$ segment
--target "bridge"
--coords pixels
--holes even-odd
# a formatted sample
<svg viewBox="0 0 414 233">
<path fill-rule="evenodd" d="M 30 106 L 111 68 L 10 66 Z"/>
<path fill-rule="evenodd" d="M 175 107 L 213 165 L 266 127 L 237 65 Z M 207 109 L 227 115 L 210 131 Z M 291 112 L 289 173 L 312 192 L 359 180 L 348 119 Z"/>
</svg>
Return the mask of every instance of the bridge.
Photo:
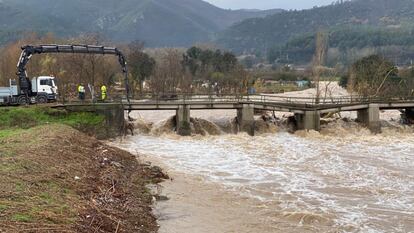
<svg viewBox="0 0 414 233">
<path fill-rule="evenodd" d="M 124 110 L 133 111 L 160 110 L 176 110 L 176 116 L 177 134 L 184 135 L 191 135 L 190 124 L 191 110 L 226 109 L 232 109 L 237 110 L 237 119 L 241 130 L 253 135 L 254 133 L 254 116 L 256 111 L 290 112 L 294 114 L 298 130 L 320 130 L 320 119 L 322 114 L 331 113 L 337 113 L 347 111 L 357 111 L 358 115 L 358 121 L 370 129 L 373 133 L 381 132 L 380 115 L 381 110 L 393 110 L 414 109 L 414 97 L 392 98 L 378 98 L 353 96 L 326 98 L 321 99 L 300 97 L 290 97 L 271 95 L 224 95 L 220 96 L 206 95 L 176 95 L 168 97 L 152 95 L 135 100 L 106 103 L 74 103 L 64 104 L 60 106 L 71 109 L 83 109 L 87 108 L 100 109 L 111 109 L 116 108 L 115 112 L 119 112 Z M 121 119 L 124 115 L 120 116 L 114 118 Z M 114 109 L 110 111 L 114 114 Z"/>
</svg>

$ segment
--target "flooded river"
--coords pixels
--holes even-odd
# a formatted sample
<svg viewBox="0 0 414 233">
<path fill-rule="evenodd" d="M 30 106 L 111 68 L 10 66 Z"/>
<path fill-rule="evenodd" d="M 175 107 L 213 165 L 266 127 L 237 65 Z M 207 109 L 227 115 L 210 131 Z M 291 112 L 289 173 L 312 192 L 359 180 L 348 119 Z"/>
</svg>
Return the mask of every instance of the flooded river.
<svg viewBox="0 0 414 233">
<path fill-rule="evenodd" d="M 357 133 L 345 133 L 339 130 L 330 130 L 334 132 L 324 135 L 315 132 L 292 134 L 282 132 L 274 134 L 251 137 L 244 134 L 197 137 L 179 137 L 171 134 L 160 136 L 141 135 L 129 137 L 121 142 L 117 142 L 118 146 L 140 154 L 145 154 L 150 160 L 160 161 L 170 172 L 198 178 L 197 183 L 219 187 L 227 194 L 233 194 L 235 199 L 244 200 L 246 209 L 251 209 L 251 218 L 261 218 L 262 230 L 256 231 L 252 228 L 243 230 L 237 229 L 212 230 L 212 232 L 414 232 L 414 137 L 412 133 L 385 133 L 381 135 L 373 135 L 363 130 Z M 163 232 L 188 232 L 169 228 Z M 191 215 L 191 208 L 186 210 Z M 242 219 L 244 223 L 250 220 Z"/>
<path fill-rule="evenodd" d="M 380 113 L 384 124 L 388 126 L 381 135 L 373 135 L 350 120 L 334 122 L 324 126 L 321 133 L 314 132 L 290 134 L 281 129 L 274 133 L 251 137 L 245 134 L 224 134 L 217 136 L 180 137 L 162 127 L 161 133 L 128 137 L 114 145 L 138 154 L 141 160 L 150 161 L 161 166 L 173 177 L 173 181 L 165 182 L 163 192 L 171 200 L 157 203 L 156 210 L 159 220 L 161 233 L 239 233 L 256 232 L 261 233 L 286 232 L 360 232 L 364 233 L 391 232 L 414 232 L 414 128 L 401 127 L 398 123 L 400 116 L 399 111 L 388 111 Z M 236 115 L 236 111 L 192 111 L 190 116 L 206 119 L 212 122 L 230 122 Z M 158 122 L 172 116 L 175 112 L 152 112 L 138 112 L 134 117 L 154 122 Z M 321 88 L 340 96 L 348 96 L 348 92 L 334 83 L 329 83 L 329 88 Z M 300 92 L 288 93 L 284 95 L 314 97 L 316 89 L 310 89 Z M 348 119 L 356 118 L 356 113 L 345 113 L 341 115 Z M 278 118 L 285 118 L 284 113 L 279 113 Z M 157 123 L 151 126 L 157 128 L 161 124 Z"/>
</svg>

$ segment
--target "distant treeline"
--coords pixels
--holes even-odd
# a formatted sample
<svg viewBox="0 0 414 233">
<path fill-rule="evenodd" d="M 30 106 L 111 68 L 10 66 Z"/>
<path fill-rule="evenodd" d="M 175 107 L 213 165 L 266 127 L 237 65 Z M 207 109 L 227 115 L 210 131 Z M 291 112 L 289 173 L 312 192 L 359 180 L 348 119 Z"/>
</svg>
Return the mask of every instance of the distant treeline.
<svg viewBox="0 0 414 233">
<path fill-rule="evenodd" d="M 339 63 L 349 65 L 361 58 L 367 56 L 374 54 L 379 54 L 399 65 L 410 65 L 414 56 L 414 28 L 390 28 L 386 29 L 378 27 L 358 26 L 338 28 L 328 32 L 328 49 L 325 63 L 329 66 L 334 66 Z M 284 45 L 280 46 L 276 46 L 269 50 L 267 57 L 269 62 L 274 63 L 300 63 L 305 64 L 310 62 L 314 54 L 316 42 L 315 41 L 316 34 L 309 34 L 302 36 L 296 37 L 292 39 Z"/>
</svg>

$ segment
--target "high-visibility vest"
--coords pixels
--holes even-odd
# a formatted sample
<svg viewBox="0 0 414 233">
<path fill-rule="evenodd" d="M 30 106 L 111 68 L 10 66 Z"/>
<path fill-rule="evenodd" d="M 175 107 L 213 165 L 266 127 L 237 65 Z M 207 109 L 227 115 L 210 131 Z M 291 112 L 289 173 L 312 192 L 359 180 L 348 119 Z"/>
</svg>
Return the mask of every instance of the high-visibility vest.
<svg viewBox="0 0 414 233">
<path fill-rule="evenodd" d="M 79 93 L 85 93 L 85 87 L 81 85 L 79 85 L 78 90 Z"/>
<path fill-rule="evenodd" d="M 101 88 L 101 92 L 104 93 L 108 92 L 107 91 L 107 88 L 104 84 Z"/>
</svg>

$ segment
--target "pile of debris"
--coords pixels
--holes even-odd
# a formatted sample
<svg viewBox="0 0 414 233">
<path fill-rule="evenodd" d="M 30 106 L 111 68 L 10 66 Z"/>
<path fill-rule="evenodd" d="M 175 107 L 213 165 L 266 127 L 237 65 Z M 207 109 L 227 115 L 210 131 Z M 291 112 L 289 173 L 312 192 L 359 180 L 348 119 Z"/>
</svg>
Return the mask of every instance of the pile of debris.
<svg viewBox="0 0 414 233">
<path fill-rule="evenodd" d="M 48 125 L 30 129 L 18 135 L 0 139 L 0 181 L 2 185 L 0 192 L 0 232 L 119 232 L 157 232 L 158 227 L 151 208 L 153 197 L 147 188 L 148 184 L 158 183 L 168 178 L 159 168 L 139 163 L 134 155 L 116 148 L 110 147 L 91 137 L 85 135 L 67 126 L 59 125 Z"/>
</svg>

